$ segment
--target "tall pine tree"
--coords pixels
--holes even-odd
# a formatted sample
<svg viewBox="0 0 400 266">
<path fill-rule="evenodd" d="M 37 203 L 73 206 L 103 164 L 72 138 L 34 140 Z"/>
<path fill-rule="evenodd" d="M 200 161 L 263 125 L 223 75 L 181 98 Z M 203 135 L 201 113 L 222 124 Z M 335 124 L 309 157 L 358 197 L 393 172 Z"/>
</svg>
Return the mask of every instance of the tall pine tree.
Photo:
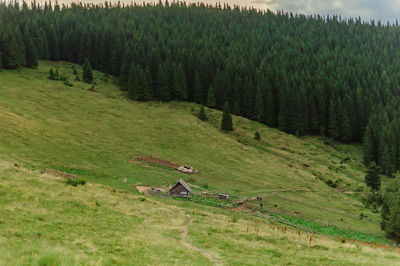
<svg viewBox="0 0 400 266">
<path fill-rule="evenodd" d="M 217 104 L 215 95 L 214 90 L 212 86 L 211 85 L 208 91 L 207 100 L 207 104 L 206 102 L 207 107 L 212 108 L 218 107 L 217 106 Z"/>
<path fill-rule="evenodd" d="M 32 40 L 31 35 L 29 31 L 29 29 L 26 25 L 24 32 L 24 38 L 26 59 L 26 64 L 28 67 L 35 68 L 38 66 L 38 57 L 37 50 Z"/>
<path fill-rule="evenodd" d="M 223 107 L 223 112 L 221 122 L 221 129 L 224 133 L 225 132 L 233 131 L 233 126 L 232 119 L 228 102 L 225 102 L 224 106 Z"/>
<path fill-rule="evenodd" d="M 367 173 L 365 177 L 365 181 L 366 185 L 370 188 L 373 193 L 374 193 L 380 189 L 381 183 L 381 179 L 379 174 L 379 170 L 375 162 L 371 162 L 368 168 L 368 169 Z"/>
<path fill-rule="evenodd" d="M 93 75 L 91 65 L 88 58 L 85 58 L 82 68 L 83 68 L 83 81 L 87 83 L 92 83 L 93 81 Z"/>
</svg>

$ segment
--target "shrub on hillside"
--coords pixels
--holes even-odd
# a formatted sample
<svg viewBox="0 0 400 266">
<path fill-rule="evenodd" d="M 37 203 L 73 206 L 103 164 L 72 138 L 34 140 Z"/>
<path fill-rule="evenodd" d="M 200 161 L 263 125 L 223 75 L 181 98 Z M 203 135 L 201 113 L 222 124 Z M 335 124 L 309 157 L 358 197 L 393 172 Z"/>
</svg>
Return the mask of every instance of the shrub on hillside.
<svg viewBox="0 0 400 266">
<path fill-rule="evenodd" d="M 204 108 L 203 104 L 200 109 L 199 115 L 199 119 L 203 121 L 207 120 L 207 116 L 204 109 Z"/>
<path fill-rule="evenodd" d="M 75 179 L 69 178 L 65 183 L 72 186 L 77 187 L 78 185 L 82 185 L 82 186 L 86 184 L 86 181 L 83 179 Z"/>
<path fill-rule="evenodd" d="M 64 85 L 71 87 L 74 85 L 68 80 L 65 80 L 64 83 Z"/>
<path fill-rule="evenodd" d="M 56 68 L 56 70 L 52 68 L 50 68 L 49 71 L 49 75 L 48 79 L 54 80 L 58 80 L 59 78 L 58 70 Z"/>
</svg>

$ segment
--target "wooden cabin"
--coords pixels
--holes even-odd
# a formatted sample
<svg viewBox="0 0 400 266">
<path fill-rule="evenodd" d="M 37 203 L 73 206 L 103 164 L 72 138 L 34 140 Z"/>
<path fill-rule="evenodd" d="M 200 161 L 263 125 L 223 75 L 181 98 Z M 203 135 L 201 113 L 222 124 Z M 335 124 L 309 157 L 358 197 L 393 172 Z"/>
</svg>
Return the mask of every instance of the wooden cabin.
<svg viewBox="0 0 400 266">
<path fill-rule="evenodd" d="M 179 197 L 185 198 L 189 198 L 190 197 L 192 192 L 189 186 L 181 179 L 180 179 L 176 185 L 172 187 L 169 191 L 169 195 Z"/>
</svg>

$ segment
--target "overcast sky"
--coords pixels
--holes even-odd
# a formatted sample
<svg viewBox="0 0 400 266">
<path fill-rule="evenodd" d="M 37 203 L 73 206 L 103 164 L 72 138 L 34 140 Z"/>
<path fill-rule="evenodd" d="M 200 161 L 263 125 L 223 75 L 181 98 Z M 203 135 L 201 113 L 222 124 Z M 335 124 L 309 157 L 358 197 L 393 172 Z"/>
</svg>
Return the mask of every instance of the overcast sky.
<svg viewBox="0 0 400 266">
<path fill-rule="evenodd" d="M 373 19 L 377 20 L 380 19 L 384 22 L 388 21 L 393 22 L 398 18 L 400 22 L 400 0 L 186 0 L 186 2 L 203 2 L 211 4 L 228 2 L 232 5 L 252 6 L 258 8 L 265 9 L 269 8 L 273 11 L 281 10 L 294 12 L 297 13 L 309 14 L 334 15 L 334 14 L 341 15 L 345 17 L 356 17 L 361 16 L 362 20 L 369 21 Z M 104 3 L 105 0 L 58 0 L 59 3 L 64 3 L 68 4 L 72 2 L 95 3 Z M 120 1 L 128 4 L 132 2 L 132 1 L 140 3 L 147 2 L 158 2 L 158 0 L 120 0 Z M 119 0 L 107 0 L 112 2 L 116 2 Z M 36 0 L 39 2 L 43 2 L 46 0 Z M 168 0 L 171 2 L 174 0 Z"/>
<path fill-rule="evenodd" d="M 273 10 L 280 9 L 299 13 L 312 14 L 337 14 L 348 17 L 356 17 L 361 16 L 364 20 L 379 19 L 383 21 L 389 21 L 393 22 L 398 18 L 400 18 L 400 0 L 252 0 L 255 5 L 263 5 Z"/>
</svg>

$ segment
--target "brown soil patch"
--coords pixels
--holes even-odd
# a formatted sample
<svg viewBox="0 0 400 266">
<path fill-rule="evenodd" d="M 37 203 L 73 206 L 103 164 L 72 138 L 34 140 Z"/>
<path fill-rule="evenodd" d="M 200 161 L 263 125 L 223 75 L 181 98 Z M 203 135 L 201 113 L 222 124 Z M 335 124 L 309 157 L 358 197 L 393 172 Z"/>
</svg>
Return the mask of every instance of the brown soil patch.
<svg viewBox="0 0 400 266">
<path fill-rule="evenodd" d="M 159 159 L 151 157 L 152 156 L 148 157 L 139 156 L 138 159 L 138 160 L 152 163 L 157 165 L 164 166 L 170 168 L 175 169 L 179 167 L 180 166 L 176 164 L 168 161 L 166 161 Z"/>
<path fill-rule="evenodd" d="M 64 172 L 49 168 L 45 168 L 44 170 L 44 174 L 45 173 L 55 176 L 64 178 L 69 179 L 69 178 L 74 179 L 76 178 L 76 175 L 72 174 L 71 174 Z"/>
<path fill-rule="evenodd" d="M 196 170 L 188 166 L 181 166 L 175 163 L 159 159 L 152 157 L 153 156 L 147 157 L 143 156 L 139 156 L 138 159 L 140 161 L 148 162 L 154 164 L 170 168 L 183 173 L 189 174 L 193 174 L 198 173 L 198 170 Z"/>
<path fill-rule="evenodd" d="M 137 189 L 139 193 L 147 194 L 148 192 L 151 188 L 150 186 L 141 186 L 137 185 L 136 188 Z"/>
</svg>

